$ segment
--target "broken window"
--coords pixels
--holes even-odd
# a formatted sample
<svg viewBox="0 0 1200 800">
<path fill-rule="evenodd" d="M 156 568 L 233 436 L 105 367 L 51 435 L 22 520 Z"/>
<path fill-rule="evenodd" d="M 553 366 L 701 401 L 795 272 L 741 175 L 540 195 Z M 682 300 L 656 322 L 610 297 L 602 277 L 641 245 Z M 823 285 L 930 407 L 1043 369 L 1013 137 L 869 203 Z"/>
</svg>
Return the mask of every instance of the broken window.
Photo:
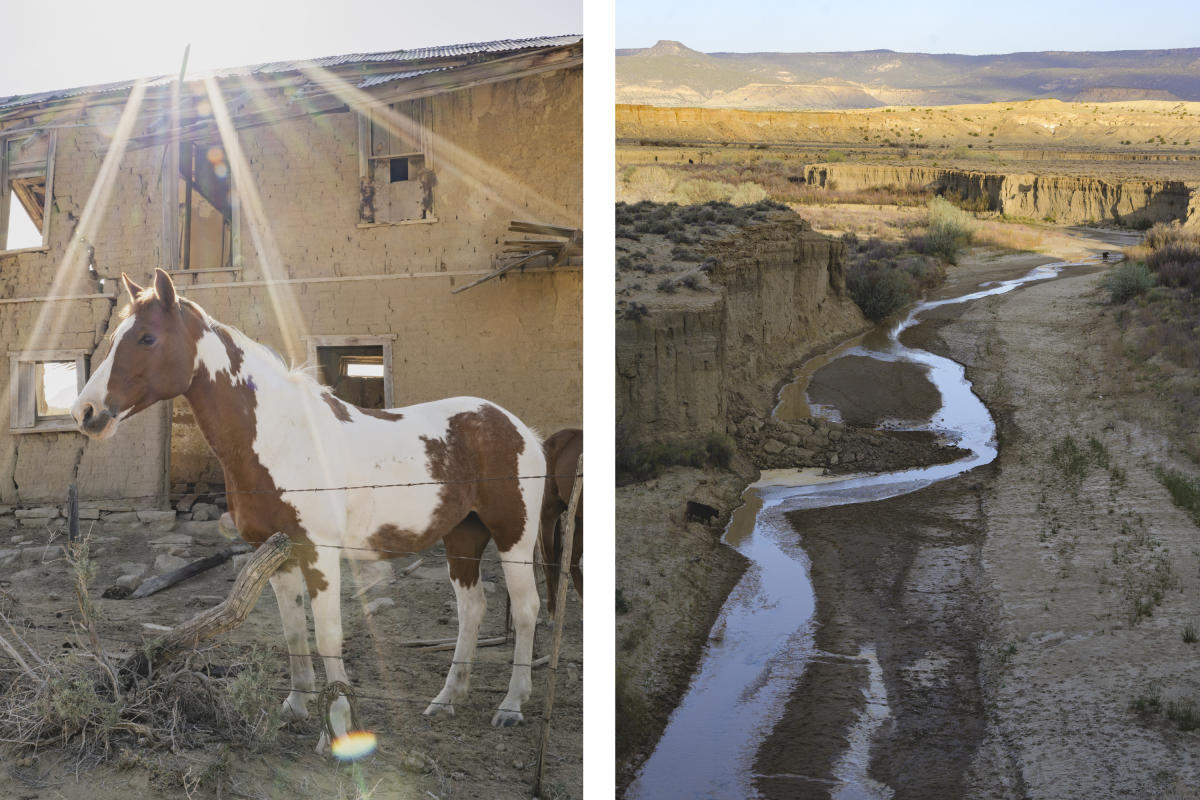
<svg viewBox="0 0 1200 800">
<path fill-rule="evenodd" d="M 429 127 L 431 112 L 429 98 L 395 103 L 381 110 L 370 112 L 360 120 L 360 223 L 398 223 L 417 220 L 433 220 L 433 189 L 436 183 L 432 166 Z"/>
<path fill-rule="evenodd" d="M 86 379 L 86 350 L 67 350 L 24 353 L 10 357 L 11 380 L 10 385 L 11 429 L 15 432 L 73 430 L 76 426 L 68 410 L 83 387 Z"/>
<path fill-rule="evenodd" d="M 180 269 L 213 269 L 233 266 L 234 238 L 234 203 L 229 166 L 224 149 L 219 145 L 185 141 L 180 148 Z"/>
<path fill-rule="evenodd" d="M 0 138 L 0 250 L 14 250 L 45 247 L 48 240 L 49 220 L 51 215 L 47 213 L 47 198 L 52 198 L 52 171 L 56 137 L 54 131 L 31 131 Z"/>
</svg>

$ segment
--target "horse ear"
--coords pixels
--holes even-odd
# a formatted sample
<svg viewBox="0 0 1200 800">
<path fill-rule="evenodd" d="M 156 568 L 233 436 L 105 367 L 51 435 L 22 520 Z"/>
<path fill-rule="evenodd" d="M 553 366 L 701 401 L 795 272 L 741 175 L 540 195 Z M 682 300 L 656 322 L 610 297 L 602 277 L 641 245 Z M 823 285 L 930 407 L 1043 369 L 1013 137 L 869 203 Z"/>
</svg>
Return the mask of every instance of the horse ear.
<svg viewBox="0 0 1200 800">
<path fill-rule="evenodd" d="M 136 301 L 137 297 L 144 289 L 132 281 L 126 273 L 122 272 L 121 277 L 122 282 L 129 296 L 131 301 Z"/>
<path fill-rule="evenodd" d="M 155 292 L 164 308 L 169 309 L 173 307 L 177 302 L 176 292 L 171 278 L 168 273 L 158 267 L 155 273 Z"/>
</svg>

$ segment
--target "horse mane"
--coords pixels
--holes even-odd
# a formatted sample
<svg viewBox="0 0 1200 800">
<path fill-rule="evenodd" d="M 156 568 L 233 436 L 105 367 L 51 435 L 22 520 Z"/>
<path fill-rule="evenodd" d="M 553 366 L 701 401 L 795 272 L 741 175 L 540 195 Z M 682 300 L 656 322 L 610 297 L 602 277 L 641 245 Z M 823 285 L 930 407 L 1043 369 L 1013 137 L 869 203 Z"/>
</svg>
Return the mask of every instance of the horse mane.
<svg viewBox="0 0 1200 800">
<path fill-rule="evenodd" d="M 213 331 L 224 330 L 243 350 L 256 348 L 259 352 L 271 355 L 282 369 L 285 377 L 289 382 L 318 393 L 327 391 L 327 387 L 323 386 L 315 376 L 316 365 L 306 363 L 289 365 L 280 353 L 270 346 L 257 341 L 236 327 L 220 321 L 210 315 L 198 304 L 188 299 L 180 297 L 179 301 L 197 312 L 206 325 Z"/>
</svg>

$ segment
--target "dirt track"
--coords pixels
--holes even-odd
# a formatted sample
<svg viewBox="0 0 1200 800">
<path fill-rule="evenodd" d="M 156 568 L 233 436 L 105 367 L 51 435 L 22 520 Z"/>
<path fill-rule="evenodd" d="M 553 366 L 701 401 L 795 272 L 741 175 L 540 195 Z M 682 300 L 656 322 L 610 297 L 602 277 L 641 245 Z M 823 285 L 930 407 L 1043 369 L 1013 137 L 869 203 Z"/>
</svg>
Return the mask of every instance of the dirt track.
<svg viewBox="0 0 1200 800">
<path fill-rule="evenodd" d="M 184 744 L 139 741 L 118 734 L 113 758 L 105 762 L 78 754 L 79 739 L 6 752 L 0 767 L 0 797 L 29 799 L 128 800 L 131 790 L 141 798 L 182 798 L 190 781 L 195 787 L 192 797 L 355 797 L 378 786 L 376 797 L 529 798 L 535 770 L 547 673 L 543 667 L 533 671 L 533 695 L 524 707 L 526 724 L 508 729 L 492 729 L 490 717 L 506 691 L 511 670 L 512 645 L 480 648 L 469 699 L 452 718 L 427 719 L 420 712 L 440 688 L 453 654 L 397 646 L 398 641 L 454 637 L 457 629 L 454 599 L 440 546 L 425 553 L 423 563 L 407 575 L 400 571 L 414 561 L 343 563 L 343 612 L 347 669 L 358 694 L 362 725 L 378 735 L 379 750 L 353 767 L 313 752 L 320 731 L 313 703 L 308 720 L 282 730 L 277 742 L 263 748 L 224 741 L 219 731 Z M 120 656 L 154 633 L 142 624 L 175 625 L 223 599 L 236 572 L 229 562 L 175 588 L 141 600 L 102 599 L 126 562 L 146 562 L 167 551 L 189 558 L 205 556 L 227 545 L 212 522 L 179 524 L 195 543 L 172 547 L 149 543 L 172 535 L 146 531 L 143 526 L 95 527 L 93 555 L 98 570 L 89 593 L 102 615 L 97 627 L 108 651 Z M 23 540 L 31 555 L 0 575 L 0 588 L 17 602 L 7 602 L 5 614 L 17 624 L 24 638 L 45 657 L 87 644 L 71 627 L 71 620 L 78 615 L 71 579 L 60 549 L 61 535 L 46 549 L 49 530 L 27 528 L 0 530 L 0 541 Z M 582 611 L 572 590 L 569 597 L 545 782 L 548 798 L 582 797 Z M 269 587 L 244 626 L 216 639 L 204 658 L 219 664 L 239 664 L 253 649 L 266 650 L 270 681 L 263 691 L 273 705 L 282 702 L 290 677 L 275 599 Z M 482 567 L 489 605 L 480 636 L 503 633 L 505 608 L 504 581 L 491 546 Z M 534 658 L 548 652 L 551 630 L 543 607 L 537 632 Z M 363 607 L 382 597 L 396 602 L 368 616 Z"/>
<path fill-rule="evenodd" d="M 1001 449 L 996 463 L 905 497 L 864 505 L 791 514 L 810 557 L 817 602 L 819 657 L 756 759 L 757 787 L 767 797 L 827 797 L 844 736 L 863 704 L 863 646 L 875 647 L 891 713 L 874 739 L 868 775 L 904 798 L 1061 798 L 1192 797 L 1200 775 L 1200 734 L 1181 731 L 1160 714 L 1138 715 L 1134 702 L 1157 692 L 1164 703 L 1200 698 L 1197 645 L 1184 642 L 1184 626 L 1200 617 L 1197 527 L 1173 505 L 1153 470 L 1160 463 L 1190 468 L 1172 453 L 1166 402 L 1127 377 L 1135 368 L 1110 344 L 1115 331 L 1096 287 L 1096 269 L 1090 269 L 967 306 L 938 309 L 905 340 L 967 364 L 969 377 L 998 420 Z M 1104 453 L 1077 484 L 1054 465 L 1050 452 L 1067 437 Z M 955 270 L 942 295 L 1028 267 L 1013 257 L 1006 264 L 976 261 Z M 1135 613 L 1137 599 L 1153 594 L 1155 585 L 1166 590 L 1147 616 Z"/>
</svg>

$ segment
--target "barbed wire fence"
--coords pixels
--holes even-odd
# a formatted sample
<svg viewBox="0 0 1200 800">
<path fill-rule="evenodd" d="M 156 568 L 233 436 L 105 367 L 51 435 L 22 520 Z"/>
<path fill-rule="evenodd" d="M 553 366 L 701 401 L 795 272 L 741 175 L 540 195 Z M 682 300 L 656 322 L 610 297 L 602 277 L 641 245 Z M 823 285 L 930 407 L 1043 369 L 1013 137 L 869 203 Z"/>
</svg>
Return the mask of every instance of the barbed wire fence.
<svg viewBox="0 0 1200 800">
<path fill-rule="evenodd" d="M 470 664 L 471 668 L 507 670 L 517 667 L 547 668 L 545 707 L 543 711 L 523 710 L 526 720 L 539 720 L 542 728 L 533 791 L 534 796 L 540 796 L 547 750 L 550 740 L 550 722 L 553 711 L 572 553 L 576 506 L 580 499 L 583 473 L 583 458 L 581 453 L 575 473 L 478 477 L 455 480 L 437 480 L 374 484 L 353 484 L 343 486 L 245 490 L 226 490 L 212 494 L 230 496 L 272 495 L 282 499 L 287 494 L 326 492 L 348 492 L 478 483 L 488 481 L 520 481 L 572 477 L 574 487 L 567 508 L 559 519 L 564 531 L 561 557 L 556 561 L 548 561 L 534 556 L 527 560 L 510 559 L 503 556 L 469 556 L 382 547 L 367 547 L 299 542 L 298 547 L 322 548 L 373 553 L 383 558 L 410 556 L 441 558 L 448 564 L 453 561 L 472 561 L 501 564 L 528 564 L 546 570 L 557 569 L 559 573 L 557 612 L 554 616 L 551 653 L 528 664 L 474 659 L 467 661 L 451 659 L 449 665 Z M 69 489 L 66 507 L 66 531 L 57 531 L 47 522 L 51 537 L 43 552 L 48 552 L 54 545 L 55 534 L 65 533 L 67 541 L 62 559 L 43 559 L 40 563 L 71 562 L 67 550 L 81 542 L 80 522 L 99 523 L 99 519 L 80 520 L 81 501 L 73 483 Z M 427 707 L 435 704 L 426 698 L 372 693 L 363 694 L 350 690 L 356 698 L 395 708 Z M 105 504 L 126 504 L 162 500 L 163 493 L 154 494 L 88 497 L 81 504 L 101 510 Z M 100 633 L 96 645 L 106 643 L 138 649 L 147 647 L 148 638 L 132 639 Z M 27 662 L 8 641 L 0 637 L 0 661 L 15 662 L 28 670 Z M 267 649 L 280 657 L 305 656 L 322 659 L 346 657 L 316 652 L 293 653 L 273 645 Z M 507 609 L 504 635 L 479 636 L 479 645 L 511 641 Z M 274 686 L 267 689 L 276 693 L 295 692 L 319 697 L 328 690 Z M 453 640 L 440 640 L 433 644 L 399 643 L 425 652 L 447 649 Z M 79 635 L 85 632 L 77 622 L 65 627 L 38 625 L 39 630 L 69 632 Z M 507 690 L 473 687 L 472 695 L 503 695 Z M 4 611 L 4 600 L 13 596 L 0 588 L 0 612 Z M 460 702 L 459 706 L 483 708 L 485 704 Z M 5 615 L 1 621 L 17 633 Z M 540 509 L 528 509 L 527 513 L 540 514 Z M 201 650 L 197 641 L 194 652 Z"/>
</svg>

